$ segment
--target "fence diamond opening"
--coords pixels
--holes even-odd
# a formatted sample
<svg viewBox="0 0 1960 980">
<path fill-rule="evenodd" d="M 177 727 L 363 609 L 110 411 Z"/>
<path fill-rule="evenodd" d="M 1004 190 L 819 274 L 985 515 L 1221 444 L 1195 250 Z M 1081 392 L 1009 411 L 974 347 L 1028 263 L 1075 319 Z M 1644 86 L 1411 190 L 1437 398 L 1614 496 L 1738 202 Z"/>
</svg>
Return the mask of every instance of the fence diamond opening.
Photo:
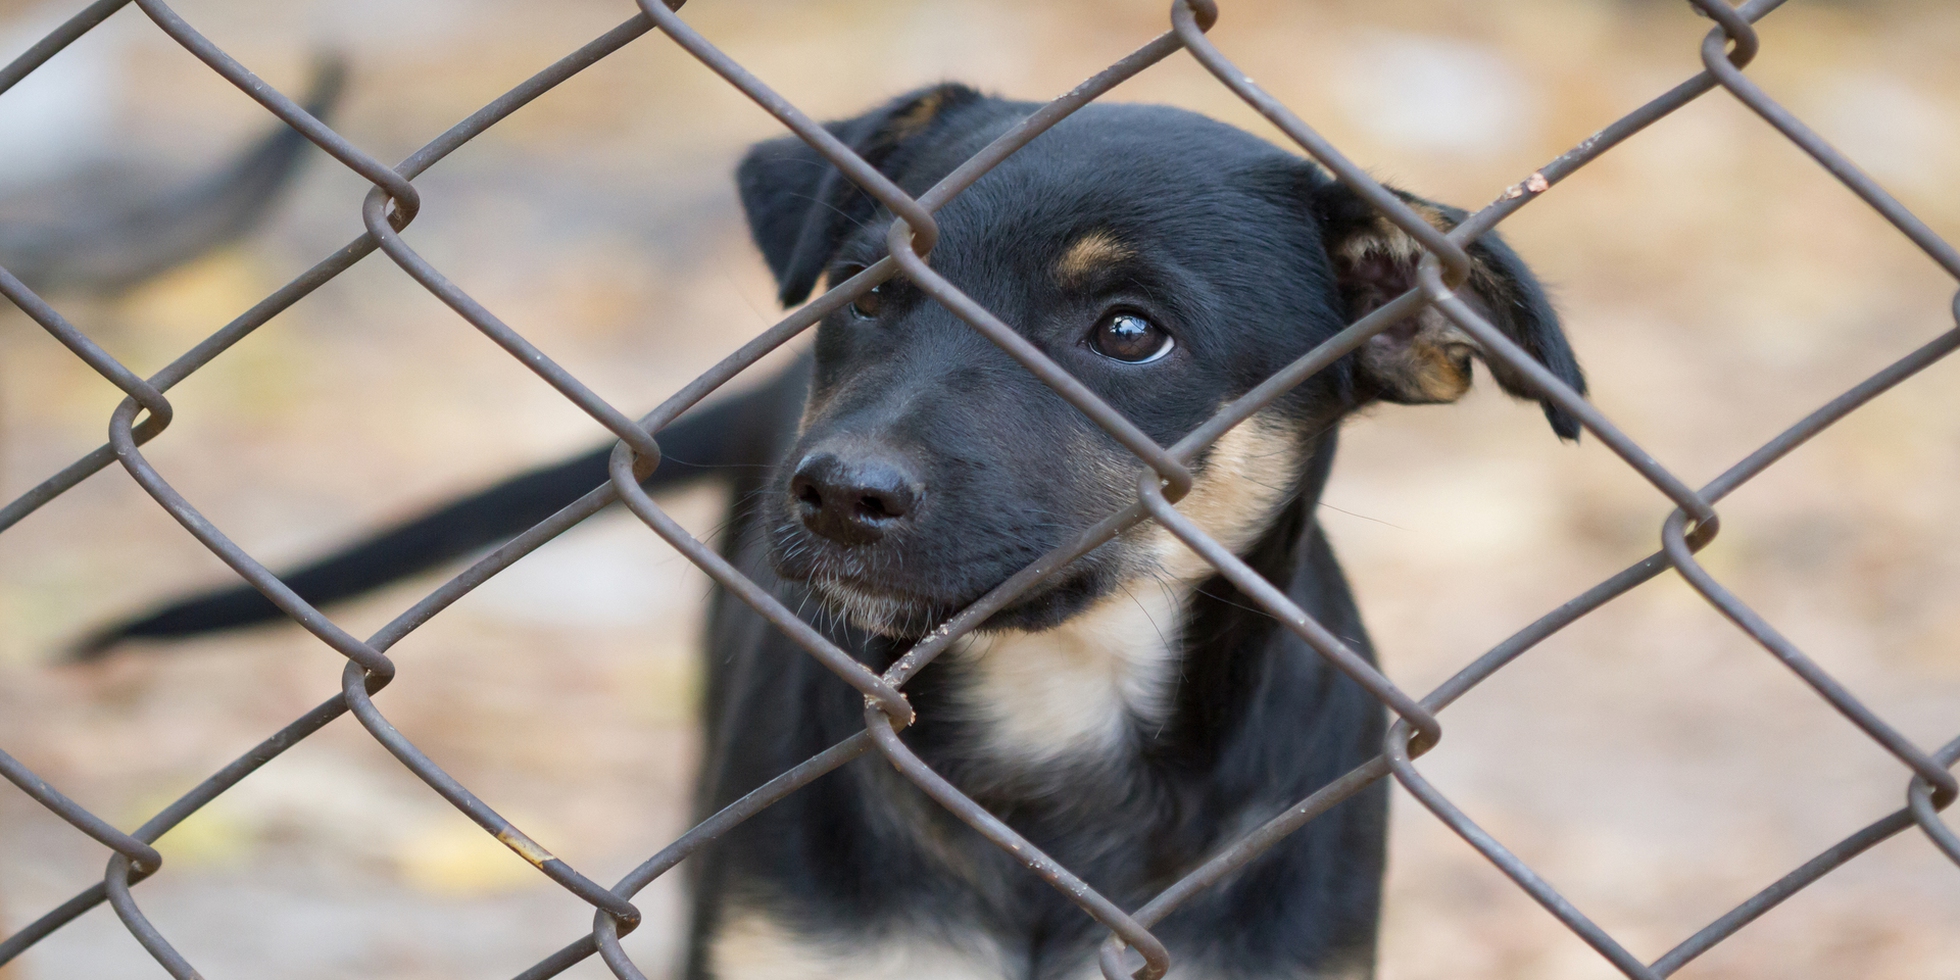
<svg viewBox="0 0 1960 980">
<path fill-rule="evenodd" d="M 520 980 L 550 978 L 596 952 L 619 978 L 643 977 L 618 940 L 642 921 L 633 896 L 706 842 L 849 760 L 877 752 L 934 799 L 1065 893 L 1111 932 L 1100 957 L 1105 977 L 1158 980 L 1169 960 L 1149 929 L 1171 911 L 1364 786 L 1390 776 L 1628 978 L 1663 979 L 1792 895 L 1884 840 L 1914 827 L 1960 865 L 1960 838 L 1938 815 L 1960 795 L 1960 737 L 1933 750 L 1915 744 L 1855 697 L 1696 561 L 1721 526 L 1716 504 L 1819 432 L 1960 347 L 1960 293 L 1954 299 L 1956 326 L 1810 413 L 1700 489 L 1688 485 L 1452 294 L 1470 268 L 1464 246 L 1648 125 L 1721 88 L 1815 160 L 1958 281 L 1960 253 L 1744 74 L 1761 47 L 1752 25 L 1784 0 L 1686 0 L 1715 24 L 1699 49 L 1704 69 L 1525 177 L 1448 234 L 1431 227 L 1243 73 L 1206 36 L 1221 11 L 1215 0 L 1173 0 L 1169 30 L 1027 117 L 920 197 L 912 198 L 687 24 L 672 6 L 641 0 L 633 16 L 493 101 L 390 168 L 259 79 L 160 0 L 132 0 L 155 26 L 374 187 L 361 205 L 366 231 L 147 378 L 137 376 L 3 268 L 0 291 L 127 397 L 110 417 L 108 442 L 0 509 L 0 533 L 109 464 L 118 462 L 172 518 L 346 662 L 341 690 L 125 834 L 0 751 L 0 774 L 110 852 L 103 879 L 0 943 L 0 965 L 106 900 L 132 935 L 175 978 L 200 976 L 146 917 L 130 888 L 163 868 L 152 842 L 255 770 L 347 711 L 406 767 L 495 838 L 594 909 L 593 929 L 519 975 Z M 660 464 L 660 429 L 763 356 L 882 282 L 899 273 L 1007 352 L 1131 450 L 1141 464 L 1137 500 L 997 586 L 878 675 L 806 625 L 681 527 L 645 494 L 635 479 Z M 952 643 L 1060 567 L 1146 519 L 1158 522 L 1389 708 L 1395 720 L 1379 755 L 1218 852 L 1139 909 L 1119 909 L 923 764 L 897 735 L 913 718 L 903 686 Z M 1133 75 L 1184 52 L 1424 247 L 1420 284 L 1274 375 L 1174 445 L 1160 446 L 931 268 L 935 211 L 1046 129 Z M 1417 698 L 1369 665 L 1175 509 L 1192 482 L 1187 463 L 1230 429 L 1393 323 L 1432 305 L 1568 412 L 1673 505 L 1656 552 L 1570 600 L 1475 659 L 1436 690 Z M 422 207 L 414 178 L 524 105 L 624 46 L 658 31 L 768 111 L 894 214 L 886 257 L 775 324 L 637 421 L 603 400 L 424 260 L 400 236 Z M 1414 762 L 1444 736 L 1440 715 L 1452 702 L 1553 634 L 1640 584 L 1671 570 L 1900 764 L 1904 805 L 1807 861 L 1649 964 L 1633 955 L 1435 788 Z M 616 501 L 866 696 L 865 729 L 787 771 L 685 833 L 609 888 L 568 865 L 478 799 L 393 727 L 371 698 L 395 676 L 388 649 L 450 604 L 516 560 Z M 208 521 L 143 457 L 142 446 L 166 430 L 174 414 L 166 392 L 282 311 L 377 250 L 619 438 L 607 483 L 464 570 L 365 640 L 349 634 L 303 600 Z M 97 0 L 0 71 L 0 94 L 131 1 Z"/>
</svg>

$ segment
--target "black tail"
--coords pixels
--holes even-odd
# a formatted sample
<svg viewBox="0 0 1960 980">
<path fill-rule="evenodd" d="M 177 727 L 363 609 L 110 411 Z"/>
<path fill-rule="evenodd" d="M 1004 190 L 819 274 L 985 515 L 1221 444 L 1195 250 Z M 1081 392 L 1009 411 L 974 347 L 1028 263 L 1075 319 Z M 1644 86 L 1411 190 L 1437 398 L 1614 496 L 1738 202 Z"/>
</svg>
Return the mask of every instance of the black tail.
<svg viewBox="0 0 1960 980">
<path fill-rule="evenodd" d="M 607 481 L 610 444 L 562 463 L 530 471 L 406 521 L 279 578 L 315 607 L 345 600 L 515 537 Z M 688 411 L 658 435 L 664 461 L 643 485 L 650 491 L 674 487 L 728 468 L 765 466 L 774 462 L 776 428 L 800 408 L 806 365 L 802 364 L 754 391 L 716 400 Z M 100 658 L 121 642 L 133 639 L 171 640 L 282 619 L 286 615 L 251 586 L 236 586 L 193 596 L 137 618 L 101 629 L 75 645 L 68 656 L 78 662 Z"/>
<path fill-rule="evenodd" d="M 52 212 L 48 220 L 14 220 L 0 227 L 0 262 L 32 288 L 116 293 L 232 241 L 256 226 L 268 214 L 272 201 L 294 176 L 310 142 L 296 130 L 280 122 L 276 130 L 261 138 L 222 170 L 157 199 L 131 199 L 129 181 L 113 174 L 87 173 L 55 185 L 31 188 L 22 195 L 31 213 Z M 303 106 L 314 118 L 328 119 L 342 94 L 347 74 L 343 60 L 324 56 L 315 70 Z"/>
</svg>

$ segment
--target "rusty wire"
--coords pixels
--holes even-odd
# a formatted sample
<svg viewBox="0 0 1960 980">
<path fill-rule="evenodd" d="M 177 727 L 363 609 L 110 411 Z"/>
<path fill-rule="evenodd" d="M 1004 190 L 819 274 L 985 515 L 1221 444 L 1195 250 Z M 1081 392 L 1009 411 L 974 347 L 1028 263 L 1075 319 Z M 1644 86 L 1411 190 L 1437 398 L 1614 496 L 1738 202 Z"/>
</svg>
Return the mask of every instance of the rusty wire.
<svg viewBox="0 0 1960 980">
<path fill-rule="evenodd" d="M 1715 24 L 1700 47 L 1704 70 L 1553 159 L 1446 234 L 1432 227 L 1239 70 L 1205 35 L 1220 13 L 1214 0 L 1173 0 L 1169 30 L 1028 117 L 914 199 L 689 26 L 670 5 L 641 0 L 635 15 L 493 101 L 390 168 L 262 81 L 159 0 L 132 0 L 160 30 L 373 186 L 362 205 L 365 232 L 146 379 L 135 375 L 3 268 L 0 291 L 127 397 L 111 416 L 108 442 L 0 509 L 0 531 L 116 461 L 173 517 L 295 621 L 346 659 L 341 690 L 125 834 L 0 751 L 0 774 L 111 853 L 103 879 L 0 943 L 1 965 L 105 899 L 146 950 L 176 978 L 199 974 L 149 922 L 130 889 L 163 866 L 152 842 L 262 765 L 346 712 L 455 808 L 595 910 L 592 930 L 518 976 L 522 980 L 549 978 L 597 952 L 619 978 L 642 977 L 617 940 L 641 922 L 632 897 L 709 840 L 849 760 L 876 751 L 925 792 L 1067 895 L 1111 931 L 1100 956 L 1105 977 L 1157 980 L 1169 956 L 1149 930 L 1170 911 L 1368 784 L 1390 776 L 1627 977 L 1650 980 L 1669 976 L 1782 901 L 1883 840 L 1915 826 L 1959 864 L 1960 839 L 1937 815 L 1960 794 L 1951 766 L 1960 758 L 1960 738 L 1931 750 L 1915 744 L 1862 703 L 1695 560 L 1719 531 L 1718 502 L 1811 437 L 1960 347 L 1960 293 L 1954 299 L 1955 328 L 1896 361 L 1788 428 L 1704 487 L 1692 488 L 1451 293 L 1468 271 L 1466 245 L 1635 133 L 1720 87 L 1817 161 L 1960 283 L 1960 254 L 1744 74 L 1760 46 L 1752 25 L 1784 0 L 1686 0 Z M 1026 367 L 1133 452 L 1141 463 L 1138 500 L 1011 577 L 928 635 L 879 676 L 825 638 L 685 530 L 648 497 L 637 481 L 659 464 L 659 430 L 737 374 L 846 303 L 900 273 Z M 1220 851 L 1135 911 L 1116 907 L 933 771 L 896 736 L 913 719 L 903 685 L 962 635 L 1069 562 L 1143 520 L 1157 521 L 1394 713 L 1383 752 Z M 1171 447 L 1162 447 L 931 267 L 935 211 L 1040 133 L 1126 79 L 1182 50 L 1424 247 L 1419 286 L 1355 323 L 1239 399 Z M 659 31 L 769 112 L 893 213 L 888 256 L 785 318 L 636 421 L 592 392 L 418 255 L 400 236 L 422 206 L 413 178 L 529 101 L 651 31 Z M 1521 629 L 1421 699 L 1406 693 L 1175 509 L 1192 481 L 1186 464 L 1230 429 L 1382 330 L 1431 304 L 1583 425 L 1673 504 L 1657 551 Z M 1414 761 L 1442 738 L 1441 710 L 1560 629 L 1670 569 L 1901 764 L 1907 792 L 1901 809 L 1851 834 L 1648 964 L 1637 958 L 1431 785 Z M 608 889 L 558 859 L 458 783 L 390 724 L 371 698 L 395 676 L 388 649 L 472 588 L 615 500 L 867 697 L 866 727 L 709 817 Z M 167 391 L 292 304 L 377 250 L 619 438 L 607 483 L 477 562 L 364 640 L 346 633 L 210 524 L 145 458 L 141 448 L 172 421 Z M 0 94 L 131 1 L 98 0 L 0 71 Z"/>
</svg>

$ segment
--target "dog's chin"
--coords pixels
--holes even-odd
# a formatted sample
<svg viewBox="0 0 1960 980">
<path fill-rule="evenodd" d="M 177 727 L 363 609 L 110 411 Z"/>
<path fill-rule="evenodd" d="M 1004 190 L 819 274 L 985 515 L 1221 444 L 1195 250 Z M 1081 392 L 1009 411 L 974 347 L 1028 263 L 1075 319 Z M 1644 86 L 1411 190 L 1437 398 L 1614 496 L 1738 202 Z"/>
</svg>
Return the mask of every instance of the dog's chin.
<svg viewBox="0 0 1960 980">
<path fill-rule="evenodd" d="M 925 583 L 917 579 L 893 581 L 891 576 L 874 574 L 862 560 L 841 561 L 801 541 L 775 541 L 771 559 L 778 576 L 804 585 L 823 608 L 824 613 L 859 630 L 896 641 L 920 640 L 987 594 L 997 582 L 978 577 L 957 583 Z M 989 615 L 974 628 L 982 633 L 1009 630 L 1036 632 L 1051 629 L 1114 589 L 1112 555 L 1099 554 L 1081 557 L 1043 583 Z M 1013 571 L 1004 569 L 1003 579 Z M 919 588 L 936 584 L 942 588 Z"/>
<path fill-rule="evenodd" d="M 807 584 L 825 608 L 859 630 L 894 640 L 918 641 L 951 619 L 968 605 L 968 601 L 942 601 L 923 596 L 894 594 L 826 574 L 809 577 Z M 1100 591 L 1090 581 L 1067 580 L 997 611 L 975 627 L 978 632 L 1020 631 L 1037 632 L 1052 628 L 1100 598 Z"/>
<path fill-rule="evenodd" d="M 917 640 L 958 611 L 928 597 L 895 594 L 873 589 L 830 575 L 815 575 L 808 580 L 808 584 L 819 600 L 831 611 L 859 630 L 896 640 Z"/>
</svg>

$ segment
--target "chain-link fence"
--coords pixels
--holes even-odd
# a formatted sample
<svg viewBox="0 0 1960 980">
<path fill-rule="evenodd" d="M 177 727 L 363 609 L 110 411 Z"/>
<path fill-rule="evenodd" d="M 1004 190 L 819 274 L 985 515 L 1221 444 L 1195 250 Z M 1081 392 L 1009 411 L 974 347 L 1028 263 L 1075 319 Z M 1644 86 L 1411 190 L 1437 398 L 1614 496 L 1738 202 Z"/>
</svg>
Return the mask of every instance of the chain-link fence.
<svg viewBox="0 0 1960 980">
<path fill-rule="evenodd" d="M 1960 327 L 1905 355 L 1795 423 L 1705 486 L 1692 488 L 1451 293 L 1470 271 L 1464 246 L 1642 129 L 1721 88 L 1802 149 L 1955 279 L 1960 279 L 1960 254 L 1743 73 L 1760 48 L 1752 24 L 1778 9 L 1782 0 L 1688 1 L 1716 24 L 1700 47 L 1703 70 L 1545 164 L 1447 234 L 1431 226 L 1252 81 L 1206 37 L 1221 12 L 1213 0 L 1175 0 L 1168 31 L 1027 117 L 924 194 L 912 198 L 694 30 L 671 8 L 642 0 L 637 14 L 477 111 L 393 168 L 380 163 L 243 67 L 160 0 L 133 0 L 157 28 L 373 186 L 361 209 L 367 231 L 146 379 L 136 375 L 3 268 L 0 291 L 127 397 L 110 420 L 110 441 L 0 509 L 0 533 L 112 462 L 120 463 L 154 500 L 222 560 L 347 661 L 341 690 L 149 818 L 126 834 L 0 752 L 0 770 L 26 793 L 111 851 L 104 879 L 0 942 L 2 964 L 106 900 L 133 936 L 175 977 L 199 975 L 145 916 L 130 888 L 163 866 L 152 842 L 272 759 L 348 711 L 406 768 L 499 841 L 595 909 L 592 931 L 520 975 L 550 977 L 597 952 L 620 978 L 642 977 L 618 940 L 642 921 L 633 896 L 711 839 L 853 758 L 876 752 L 934 799 L 1066 894 L 1111 932 L 1101 956 L 1105 976 L 1156 979 L 1168 968 L 1167 954 L 1149 930 L 1169 913 L 1362 788 L 1390 776 L 1628 978 L 1665 978 L 1778 904 L 1885 839 L 1915 827 L 1960 864 L 1960 838 L 1938 816 L 1960 793 L 1951 765 L 1960 758 L 1960 737 L 1934 750 L 1915 744 L 1855 697 L 1698 563 L 1695 555 L 1718 534 L 1717 503 L 1836 421 L 1960 347 Z M 1019 572 L 933 632 L 879 675 L 754 585 L 653 503 L 636 480 L 660 463 L 659 430 L 764 356 L 894 275 L 901 275 L 1023 364 L 1141 460 L 1136 502 Z M 1156 62 L 1187 54 L 1424 247 L 1420 286 L 1351 325 L 1169 447 L 1161 446 L 932 269 L 936 211 L 1049 127 Z M 1069 563 L 1143 521 L 1156 521 L 1392 711 L 1395 720 L 1381 754 L 1221 850 L 1138 909 L 1118 908 L 933 771 L 897 735 L 913 719 L 904 684 L 971 629 Z M 532 100 L 649 32 L 663 34 L 769 112 L 894 214 L 887 257 L 775 324 L 638 421 L 609 404 L 415 253 L 400 234 L 421 208 L 415 177 Z M 1193 481 L 1189 463 L 1225 433 L 1393 323 L 1432 305 L 1581 424 L 1675 507 L 1661 529 L 1661 549 L 1530 623 L 1422 698 L 1403 691 L 1175 508 Z M 1442 739 L 1441 711 L 1525 652 L 1601 606 L 1670 569 L 1897 761 L 1906 791 L 1903 806 L 1830 847 L 1648 964 L 1637 958 L 1435 788 L 1414 762 Z M 693 828 L 609 888 L 589 879 L 499 815 L 397 731 L 371 698 L 394 677 L 388 649 L 491 576 L 614 502 L 622 502 L 651 529 L 866 696 L 866 729 L 786 772 Z M 349 634 L 300 598 L 208 521 L 144 457 L 141 447 L 171 423 L 168 391 L 266 322 L 377 250 L 618 438 L 611 481 L 471 566 L 364 640 Z M 99 0 L 0 71 L 1 94 L 132 0 Z"/>
</svg>

